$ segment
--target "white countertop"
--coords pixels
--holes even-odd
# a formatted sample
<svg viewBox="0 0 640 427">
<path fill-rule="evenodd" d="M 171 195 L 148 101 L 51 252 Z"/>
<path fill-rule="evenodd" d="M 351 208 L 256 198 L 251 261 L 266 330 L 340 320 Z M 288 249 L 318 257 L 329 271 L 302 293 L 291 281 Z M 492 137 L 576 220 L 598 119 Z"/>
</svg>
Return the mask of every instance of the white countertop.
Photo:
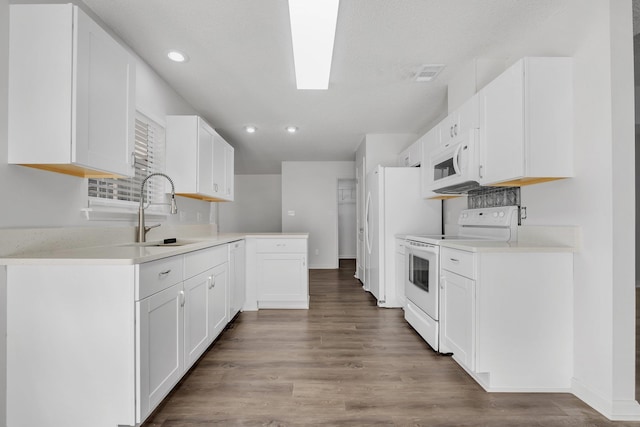
<svg viewBox="0 0 640 427">
<path fill-rule="evenodd" d="M 197 238 L 178 238 L 178 242 L 183 241 L 187 244 L 179 246 L 151 246 L 154 242 L 140 243 L 133 243 L 54 250 L 24 254 L 18 256 L 0 258 L 0 265 L 25 265 L 48 264 L 69 265 L 73 264 L 96 265 L 128 265 L 144 263 L 171 256 L 178 255 L 198 250 L 216 246 L 248 238 L 258 239 L 271 238 L 284 238 L 289 239 L 300 238 L 307 239 L 309 233 L 224 233 L 216 236 Z"/>
<path fill-rule="evenodd" d="M 559 245 L 551 242 L 547 243 L 538 241 L 519 241 L 511 242 L 484 240 L 457 240 L 453 241 L 441 241 L 439 246 L 473 252 L 562 252 L 577 252 L 576 247 L 564 245 Z"/>
</svg>

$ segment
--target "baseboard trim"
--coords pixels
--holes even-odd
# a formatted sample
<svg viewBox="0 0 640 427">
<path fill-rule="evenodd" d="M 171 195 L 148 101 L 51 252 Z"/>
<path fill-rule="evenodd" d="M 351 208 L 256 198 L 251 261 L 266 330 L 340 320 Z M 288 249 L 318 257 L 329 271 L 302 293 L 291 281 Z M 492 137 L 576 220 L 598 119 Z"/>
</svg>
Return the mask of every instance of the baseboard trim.
<svg viewBox="0 0 640 427">
<path fill-rule="evenodd" d="M 635 400 L 609 400 L 604 397 L 578 380 L 574 378 L 572 380 L 572 393 L 587 404 L 610 420 L 615 421 L 640 421 L 640 404 Z"/>
</svg>

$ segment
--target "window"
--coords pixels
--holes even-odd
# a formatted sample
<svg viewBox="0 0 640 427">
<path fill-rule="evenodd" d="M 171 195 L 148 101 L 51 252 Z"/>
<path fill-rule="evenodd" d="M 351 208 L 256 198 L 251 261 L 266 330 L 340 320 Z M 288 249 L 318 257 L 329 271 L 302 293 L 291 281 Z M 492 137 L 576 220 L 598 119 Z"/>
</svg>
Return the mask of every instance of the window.
<svg viewBox="0 0 640 427">
<path fill-rule="evenodd" d="M 140 201 L 140 187 L 145 177 L 151 173 L 164 171 L 165 139 L 165 131 L 163 127 L 138 111 L 135 120 L 135 161 L 134 165 L 135 173 L 133 178 L 103 179 L 88 179 L 89 210 L 84 211 L 92 211 L 92 207 L 98 206 L 129 211 L 137 209 Z M 165 189 L 162 177 L 155 177 L 147 181 L 145 187 L 144 202 L 163 203 L 165 196 Z"/>
</svg>

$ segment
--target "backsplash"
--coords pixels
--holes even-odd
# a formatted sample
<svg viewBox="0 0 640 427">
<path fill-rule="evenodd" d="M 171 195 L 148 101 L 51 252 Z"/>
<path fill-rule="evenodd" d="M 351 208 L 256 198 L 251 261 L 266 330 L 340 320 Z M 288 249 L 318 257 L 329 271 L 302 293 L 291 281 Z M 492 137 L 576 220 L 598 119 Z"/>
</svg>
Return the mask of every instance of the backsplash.
<svg viewBox="0 0 640 427">
<path fill-rule="evenodd" d="M 520 187 L 481 187 L 481 189 L 469 191 L 467 199 L 467 208 L 471 209 L 492 207 L 515 206 L 520 206 L 521 202 L 520 193 Z"/>
</svg>

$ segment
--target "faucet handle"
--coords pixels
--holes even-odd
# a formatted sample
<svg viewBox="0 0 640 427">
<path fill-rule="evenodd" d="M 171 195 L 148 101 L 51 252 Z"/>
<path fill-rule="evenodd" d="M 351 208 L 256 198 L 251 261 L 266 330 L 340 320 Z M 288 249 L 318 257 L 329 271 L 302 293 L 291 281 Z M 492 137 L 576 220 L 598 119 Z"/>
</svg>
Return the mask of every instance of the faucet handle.
<svg viewBox="0 0 640 427">
<path fill-rule="evenodd" d="M 156 224 L 149 226 L 145 226 L 144 229 L 145 229 L 145 233 L 154 228 L 161 226 L 161 224 Z"/>
</svg>

